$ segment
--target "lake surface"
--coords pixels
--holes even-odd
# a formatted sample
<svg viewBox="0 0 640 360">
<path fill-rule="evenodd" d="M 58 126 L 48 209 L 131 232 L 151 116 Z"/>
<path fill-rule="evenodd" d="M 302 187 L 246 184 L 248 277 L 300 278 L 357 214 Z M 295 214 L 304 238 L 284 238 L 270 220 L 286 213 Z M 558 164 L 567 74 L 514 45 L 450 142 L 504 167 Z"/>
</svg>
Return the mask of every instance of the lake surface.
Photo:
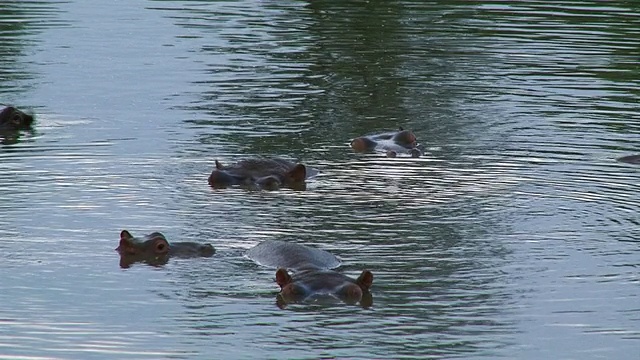
<svg viewBox="0 0 640 360">
<path fill-rule="evenodd" d="M 0 102 L 35 112 L 36 129 L 0 146 L 0 359 L 315 359 L 319 358 L 382 359 L 639 359 L 640 349 L 640 166 L 617 162 L 615 158 L 640 152 L 640 2 L 622 1 L 229 1 L 25 0 L 0 3 Z M 354 277 L 366 268 L 374 273 L 373 307 L 307 304 L 278 309 L 273 269 L 258 266 L 243 256 L 247 249 L 268 238 L 317 246 L 338 255 L 344 261 L 340 271 Z M 228 164 L 250 156 L 279 156 L 299 160 L 322 171 L 303 191 L 213 190 L 206 183 L 215 159 Z M 218 251 L 211 259 L 173 259 L 162 268 L 139 264 L 121 270 L 115 248 L 122 228 L 138 236 L 161 230 L 170 240 L 212 243 Z M 354 154 L 348 146 L 350 138 L 394 129 L 411 128 L 428 151 L 419 159 Z"/>
</svg>

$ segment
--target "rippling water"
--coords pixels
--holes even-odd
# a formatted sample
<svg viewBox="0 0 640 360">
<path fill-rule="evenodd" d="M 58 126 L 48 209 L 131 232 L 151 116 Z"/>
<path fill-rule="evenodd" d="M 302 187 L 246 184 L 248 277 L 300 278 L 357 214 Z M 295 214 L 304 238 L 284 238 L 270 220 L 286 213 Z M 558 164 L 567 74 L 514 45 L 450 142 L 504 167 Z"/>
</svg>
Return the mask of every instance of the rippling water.
<svg viewBox="0 0 640 360">
<path fill-rule="evenodd" d="M 640 69 L 639 65 L 640 3 L 625 1 L 445 1 L 355 2 L 81 1 L 11 1 L 0 4 L 0 101 L 36 112 L 35 131 L 23 133 L 15 144 L 0 145 L 0 272 L 0 359 L 255 358 L 406 358 L 637 359 L 640 340 L 639 239 L 639 167 L 614 160 L 640 151 Z M 343 273 L 356 277 L 364 267 L 374 272 L 373 308 L 311 304 L 277 308 L 273 269 L 262 268 L 244 257 L 245 250 L 265 239 L 280 239 L 318 246 L 341 256 Z M 282 156 L 302 161 L 322 171 L 303 191 L 256 192 L 240 189 L 210 190 L 206 180 L 215 159 L 228 163 L 253 155 Z M 219 250 L 211 259 L 172 260 L 162 268 L 139 265 L 120 270 L 115 249 L 122 228 L 139 235 L 161 230 L 171 240 L 210 242 Z M 352 137 L 402 127 L 413 129 L 428 151 L 419 159 L 353 154 L 347 145 Z"/>
</svg>

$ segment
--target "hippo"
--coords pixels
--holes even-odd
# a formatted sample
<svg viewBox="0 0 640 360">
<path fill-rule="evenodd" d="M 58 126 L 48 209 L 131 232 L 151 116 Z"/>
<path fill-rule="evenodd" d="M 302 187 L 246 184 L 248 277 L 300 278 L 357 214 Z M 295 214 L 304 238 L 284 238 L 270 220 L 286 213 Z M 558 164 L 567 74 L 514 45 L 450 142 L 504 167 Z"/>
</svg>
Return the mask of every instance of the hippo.
<svg viewBox="0 0 640 360">
<path fill-rule="evenodd" d="M 298 190 L 305 188 L 305 180 L 310 177 L 316 175 L 317 171 L 306 167 L 302 164 L 298 163 L 294 163 L 284 159 L 278 158 L 253 158 L 243 160 L 231 165 L 225 166 L 216 160 L 214 169 L 208 179 L 210 186 L 214 188 L 223 188 L 234 185 L 239 185 L 249 187 L 254 187 L 269 190 L 276 190 L 282 187 L 286 187 Z"/>
<path fill-rule="evenodd" d="M 640 164 L 640 155 L 627 155 L 629 156 L 624 156 L 617 159 L 617 161 L 632 164 Z"/>
<path fill-rule="evenodd" d="M 388 157 L 395 157 L 399 154 L 408 154 L 412 157 L 420 157 L 423 152 L 421 145 L 418 144 L 414 133 L 409 130 L 404 130 L 401 126 L 398 131 L 366 136 L 358 137 L 352 140 L 350 145 L 354 151 L 362 153 L 380 150 L 384 151 Z"/>
<path fill-rule="evenodd" d="M 34 120 L 33 116 L 25 113 L 11 106 L 6 106 L 0 113 L 0 132 L 15 132 L 21 130 L 27 130 L 31 129 L 32 124 Z"/>
<path fill-rule="evenodd" d="M 335 255 L 323 250 L 303 245 L 276 240 L 267 240 L 250 249 L 246 255 L 260 265 L 277 268 L 276 275 L 276 282 L 280 287 L 276 303 L 280 308 L 284 308 L 289 304 L 331 299 L 337 299 L 347 304 L 359 304 L 365 308 L 372 306 L 372 297 L 369 290 L 372 286 L 373 276 L 370 271 L 364 270 L 356 280 L 332 269 L 339 267 L 341 262 Z"/>
<path fill-rule="evenodd" d="M 360 276 L 355 280 L 347 276 L 332 270 L 325 270 L 314 268 L 303 268 L 291 275 L 283 268 L 279 268 L 276 273 L 276 282 L 280 286 L 281 290 L 278 296 L 278 306 L 284 308 L 287 304 L 301 302 L 320 296 L 325 295 L 339 299 L 348 304 L 355 304 L 359 302 L 364 308 L 372 306 L 372 298 L 369 290 L 372 285 L 373 277 L 372 273 L 368 270 L 363 270 Z"/>
<path fill-rule="evenodd" d="M 165 265 L 171 257 L 187 258 L 198 257 L 211 257 L 216 252 L 211 244 L 202 244 L 191 242 L 175 242 L 170 244 L 167 240 L 164 235 L 158 232 L 154 232 L 139 239 L 134 237 L 126 230 L 122 230 L 120 236 L 120 241 L 119 245 L 116 249 L 119 253 L 121 257 L 120 266 L 127 269 L 131 264 L 138 262 L 143 262 L 155 266 Z"/>
</svg>

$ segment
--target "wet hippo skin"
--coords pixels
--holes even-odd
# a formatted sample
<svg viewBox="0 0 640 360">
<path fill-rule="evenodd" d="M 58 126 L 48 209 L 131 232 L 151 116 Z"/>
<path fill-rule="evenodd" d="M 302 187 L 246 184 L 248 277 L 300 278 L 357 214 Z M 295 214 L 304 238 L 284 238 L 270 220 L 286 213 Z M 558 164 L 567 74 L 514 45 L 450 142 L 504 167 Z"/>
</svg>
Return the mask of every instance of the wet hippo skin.
<svg viewBox="0 0 640 360">
<path fill-rule="evenodd" d="M 640 164 L 640 155 L 627 155 L 629 156 L 624 156 L 617 159 L 617 161 L 632 164 Z"/>
<path fill-rule="evenodd" d="M 141 262 L 156 266 L 166 264 L 171 257 L 187 258 L 200 257 L 211 257 L 216 252 L 211 244 L 201 244 L 193 242 L 179 242 L 169 243 L 163 234 L 158 232 L 154 232 L 141 238 L 134 238 L 127 230 L 123 230 L 120 235 L 120 241 L 119 245 L 116 249 L 119 253 L 121 257 L 120 265 L 124 268 L 129 267 L 132 263 Z"/>
<path fill-rule="evenodd" d="M 329 301 L 336 299 L 348 304 L 359 304 L 364 307 L 372 306 L 372 297 L 369 290 L 372 284 L 373 276 L 370 271 L 364 270 L 356 280 L 331 269 L 340 266 L 340 260 L 334 255 L 326 251 L 304 245 L 275 240 L 267 240 L 257 245 L 246 253 L 248 257 L 261 265 L 278 268 L 276 275 L 276 282 L 281 288 L 276 302 L 279 307 L 284 308 L 289 304 L 316 301 Z"/>
<path fill-rule="evenodd" d="M 303 302 L 318 298 L 327 297 L 332 297 L 339 299 L 348 304 L 353 304 L 360 303 L 364 307 L 370 307 L 372 304 L 372 298 L 369 291 L 373 280 L 373 276 L 371 272 L 367 270 L 363 270 L 360 276 L 355 280 L 347 276 L 332 270 L 327 270 L 312 268 L 306 268 L 300 269 L 291 275 L 283 268 L 279 268 L 276 273 L 276 281 L 281 288 L 278 300 L 278 304 L 281 308 L 291 303 Z"/>
<path fill-rule="evenodd" d="M 284 187 L 296 189 L 304 189 L 306 179 L 317 174 L 315 170 L 308 168 L 304 165 L 279 158 L 253 158 L 240 161 L 230 165 L 224 165 L 216 160 L 216 167 L 212 172 L 208 179 L 209 185 L 215 188 L 223 188 L 235 185 L 265 189 L 270 190 L 274 190 Z"/>
<path fill-rule="evenodd" d="M 266 267 L 293 269 L 298 269 L 308 267 L 323 269 L 331 269 L 339 267 L 341 263 L 339 259 L 334 255 L 326 251 L 299 244 L 276 240 L 266 240 L 255 246 L 248 251 L 246 255 L 255 262 Z"/>
<path fill-rule="evenodd" d="M 381 151 L 385 153 L 389 157 L 395 157 L 399 154 L 407 154 L 413 157 L 418 157 L 422 155 L 421 147 L 417 142 L 415 134 L 411 131 L 400 128 L 398 131 L 359 137 L 352 140 L 350 145 L 354 151 L 362 153 L 368 152 Z"/>
</svg>

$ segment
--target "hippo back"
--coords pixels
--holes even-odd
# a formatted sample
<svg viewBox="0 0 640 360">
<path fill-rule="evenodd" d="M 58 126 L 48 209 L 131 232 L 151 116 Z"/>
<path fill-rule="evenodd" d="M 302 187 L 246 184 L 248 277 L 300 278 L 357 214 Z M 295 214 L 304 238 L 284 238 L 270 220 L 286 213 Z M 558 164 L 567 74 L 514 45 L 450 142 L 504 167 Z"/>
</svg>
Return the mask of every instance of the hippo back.
<svg viewBox="0 0 640 360">
<path fill-rule="evenodd" d="M 640 155 L 627 155 L 629 156 L 624 156 L 617 159 L 617 161 L 632 164 L 640 164 Z"/>
<path fill-rule="evenodd" d="M 305 268 L 332 269 L 340 266 L 341 262 L 337 257 L 326 251 L 308 246 L 276 240 L 267 240 L 250 249 L 247 253 L 248 257 L 260 265 L 276 268 L 283 268 L 295 270 Z"/>
</svg>

